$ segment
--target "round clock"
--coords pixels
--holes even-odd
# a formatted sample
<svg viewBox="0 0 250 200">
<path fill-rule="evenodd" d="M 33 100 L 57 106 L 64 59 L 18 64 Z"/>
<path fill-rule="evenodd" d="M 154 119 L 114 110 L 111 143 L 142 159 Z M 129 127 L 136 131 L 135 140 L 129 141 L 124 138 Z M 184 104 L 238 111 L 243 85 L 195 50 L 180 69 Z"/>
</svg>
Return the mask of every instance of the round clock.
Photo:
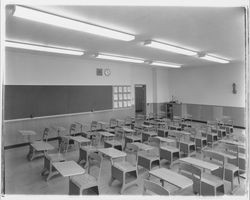
<svg viewBox="0 0 250 200">
<path fill-rule="evenodd" d="M 111 74 L 111 70 L 107 68 L 103 70 L 105 71 L 104 72 L 105 76 L 109 76 Z"/>
</svg>

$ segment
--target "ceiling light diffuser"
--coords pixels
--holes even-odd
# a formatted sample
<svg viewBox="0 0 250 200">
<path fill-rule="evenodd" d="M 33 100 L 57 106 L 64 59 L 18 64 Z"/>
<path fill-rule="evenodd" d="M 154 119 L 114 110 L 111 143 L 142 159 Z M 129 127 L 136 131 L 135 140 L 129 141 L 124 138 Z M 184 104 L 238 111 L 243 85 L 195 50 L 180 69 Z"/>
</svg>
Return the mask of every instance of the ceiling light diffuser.
<svg viewBox="0 0 250 200">
<path fill-rule="evenodd" d="M 172 52 L 175 53 L 191 56 L 193 56 L 197 55 L 197 51 L 196 53 L 195 51 L 184 48 L 171 45 L 160 42 L 152 41 L 147 41 L 143 44 L 146 46 L 159 49 Z"/>
<path fill-rule="evenodd" d="M 230 61 L 226 59 L 213 56 L 209 55 L 205 55 L 199 58 L 214 62 L 225 64 L 229 63 Z"/>
<path fill-rule="evenodd" d="M 154 61 L 150 64 L 156 66 L 168 67 L 173 68 L 179 68 L 182 66 L 178 64 L 169 63 L 161 62 Z"/>
<path fill-rule="evenodd" d="M 8 47 L 22 49 L 38 51 L 63 54 L 74 55 L 80 56 L 84 54 L 84 52 L 77 50 L 69 49 L 61 47 L 60 48 L 56 47 L 49 46 L 45 46 L 38 44 L 31 44 L 14 41 L 5 41 L 5 46 Z"/>
<path fill-rule="evenodd" d="M 103 59 L 113 60 L 118 61 L 128 62 L 139 63 L 144 63 L 144 60 L 138 59 L 136 58 L 126 57 L 114 55 L 99 54 L 96 58 Z"/>
<path fill-rule="evenodd" d="M 104 27 L 71 19 L 44 12 L 24 7 L 20 6 L 15 6 L 15 10 L 14 11 L 13 16 L 25 19 L 55 26 L 74 30 L 102 36 L 115 39 L 126 41 L 130 41 L 135 39 L 135 36 L 130 34 L 114 30 Z"/>
</svg>

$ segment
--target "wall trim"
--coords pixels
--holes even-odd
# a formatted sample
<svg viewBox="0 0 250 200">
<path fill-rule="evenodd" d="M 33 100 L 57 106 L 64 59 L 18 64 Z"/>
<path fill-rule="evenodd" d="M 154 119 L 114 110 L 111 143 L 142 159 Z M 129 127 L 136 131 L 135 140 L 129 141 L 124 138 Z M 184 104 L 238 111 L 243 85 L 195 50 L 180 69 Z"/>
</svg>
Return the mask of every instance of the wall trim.
<svg viewBox="0 0 250 200">
<path fill-rule="evenodd" d="M 15 122 L 21 121 L 36 120 L 48 118 L 66 117 L 72 116 L 83 115 L 99 113 L 111 111 L 115 111 L 126 110 L 133 109 L 132 105 L 131 107 L 125 108 L 112 109 L 104 110 L 95 111 L 91 112 L 92 111 L 88 112 L 73 113 L 67 114 L 63 114 L 47 116 L 36 117 L 30 118 L 14 119 L 8 120 L 4 120 L 4 123 Z"/>
</svg>

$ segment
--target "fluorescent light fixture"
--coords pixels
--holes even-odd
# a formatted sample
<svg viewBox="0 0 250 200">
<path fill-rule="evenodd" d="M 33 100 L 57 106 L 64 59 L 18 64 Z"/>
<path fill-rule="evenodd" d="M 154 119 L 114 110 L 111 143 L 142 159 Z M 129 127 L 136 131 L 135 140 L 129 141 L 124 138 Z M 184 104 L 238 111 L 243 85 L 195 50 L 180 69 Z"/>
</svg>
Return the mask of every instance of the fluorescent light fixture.
<svg viewBox="0 0 250 200">
<path fill-rule="evenodd" d="M 114 55 L 108 55 L 100 54 L 95 58 L 105 59 L 119 61 L 129 62 L 138 63 L 144 63 L 144 60 L 138 59 L 136 58 L 126 57 Z"/>
<path fill-rule="evenodd" d="M 162 62 L 154 61 L 150 64 L 152 65 L 166 67 L 175 68 L 179 68 L 182 66 L 178 64 L 168 63 Z"/>
<path fill-rule="evenodd" d="M 15 10 L 14 11 L 13 16 L 29 20 L 47 24 L 64 28 L 88 33 L 102 36 L 125 41 L 130 41 L 135 39 L 135 36 L 130 34 L 125 33 L 107 28 L 78 21 L 55 15 L 40 11 L 19 6 L 15 6 Z"/>
<path fill-rule="evenodd" d="M 22 49 L 38 51 L 48 52 L 53 53 L 65 54 L 74 55 L 80 56 L 84 54 L 85 53 L 79 50 L 76 50 L 64 48 L 63 47 L 61 48 L 49 46 L 45 46 L 38 44 L 31 44 L 25 43 L 14 41 L 5 41 L 5 46 L 8 47 Z"/>
<path fill-rule="evenodd" d="M 214 62 L 225 64 L 229 63 L 230 61 L 223 58 L 221 58 L 209 55 L 205 55 L 199 58 Z"/>
<path fill-rule="evenodd" d="M 149 46 L 150 47 L 159 49 L 172 52 L 176 53 L 190 56 L 194 56 L 197 55 L 197 52 L 183 48 L 167 44 L 161 42 L 151 41 L 147 41 L 144 44 L 145 46 Z"/>
</svg>

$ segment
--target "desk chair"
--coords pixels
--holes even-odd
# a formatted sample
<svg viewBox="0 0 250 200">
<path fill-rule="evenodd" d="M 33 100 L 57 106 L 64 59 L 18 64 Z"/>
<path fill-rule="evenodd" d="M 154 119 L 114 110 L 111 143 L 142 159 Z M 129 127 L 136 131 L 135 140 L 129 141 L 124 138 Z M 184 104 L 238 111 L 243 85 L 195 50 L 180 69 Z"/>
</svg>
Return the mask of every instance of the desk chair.
<svg viewBox="0 0 250 200">
<path fill-rule="evenodd" d="M 79 151 L 79 155 L 78 164 L 82 166 L 83 168 L 87 168 L 88 166 L 88 160 L 89 154 L 94 153 L 98 153 L 98 148 L 95 147 L 90 145 L 91 146 L 86 146 L 80 147 Z"/>
<path fill-rule="evenodd" d="M 45 128 L 43 134 L 42 139 L 34 142 L 30 143 L 29 148 L 29 152 L 27 156 L 28 160 L 31 161 L 35 158 L 39 157 L 44 156 L 47 150 L 46 148 L 42 148 L 40 147 L 44 145 L 42 144 L 46 144 L 48 140 L 49 130 L 49 128 Z"/>
<path fill-rule="evenodd" d="M 47 181 L 54 176 L 58 174 L 58 171 L 53 167 L 52 163 L 55 162 L 61 162 L 65 161 L 65 159 L 63 155 L 63 153 L 67 153 L 68 147 L 68 143 L 69 141 L 67 137 L 61 137 L 61 142 L 57 153 L 48 153 L 44 158 L 44 167 L 41 173 L 42 177 L 43 176 L 47 175 L 46 180 Z"/>
<path fill-rule="evenodd" d="M 110 140 L 104 141 L 104 148 L 107 148 L 112 147 L 118 150 L 122 151 L 123 149 L 122 136 L 123 138 L 123 130 L 122 132 L 121 128 L 117 127 L 114 130 L 114 135 L 115 135 L 112 140 Z"/>
<path fill-rule="evenodd" d="M 125 138 L 125 143 L 124 147 L 126 148 L 127 143 L 140 142 L 142 142 L 142 137 L 141 132 L 142 131 L 138 130 L 134 133 L 126 133 Z"/>
<path fill-rule="evenodd" d="M 139 165 L 150 171 L 152 168 L 156 167 L 160 167 L 160 158 L 159 154 L 160 140 L 159 138 L 150 137 L 147 143 L 146 141 L 145 143 L 151 146 L 156 147 L 152 150 L 146 151 L 140 151 L 138 154 L 138 165 Z"/>
<path fill-rule="evenodd" d="M 177 131 L 175 131 L 177 143 L 177 147 L 179 147 L 180 151 L 180 153 L 184 153 L 183 154 L 188 156 L 192 155 L 196 153 L 196 148 L 195 143 L 190 140 L 190 136 L 183 136 L 183 134 L 181 132 Z"/>
<path fill-rule="evenodd" d="M 110 186 L 115 179 L 119 180 L 122 184 L 121 191 L 120 189 L 120 194 L 123 194 L 124 190 L 133 185 L 135 185 L 139 186 L 138 183 L 138 176 L 137 157 L 138 147 L 135 145 L 128 143 L 126 148 L 125 150 L 127 154 L 126 160 L 120 161 L 112 162 L 111 171 L 111 179 L 109 183 Z M 135 162 L 133 163 L 130 161 L 129 163 L 128 156 L 130 155 L 135 157 Z"/>
<path fill-rule="evenodd" d="M 143 195 L 166 195 L 168 196 L 170 194 L 168 190 L 160 185 L 152 181 L 144 179 L 143 186 Z"/>
<path fill-rule="evenodd" d="M 205 160 L 211 162 L 220 166 L 218 169 L 211 171 L 211 174 L 205 173 L 202 174 L 202 182 L 204 187 L 202 187 L 202 194 L 205 195 L 217 195 L 217 192 L 221 191 L 224 195 L 225 190 L 224 189 L 225 169 L 225 157 L 219 154 L 219 153 L 203 150 L 202 153 L 204 161 Z"/>
<path fill-rule="evenodd" d="M 235 190 L 234 189 L 234 179 L 237 175 L 239 185 L 240 183 L 240 177 L 239 160 L 240 162 L 239 155 L 239 148 L 237 145 L 227 144 L 223 144 L 225 151 L 225 152 L 235 156 L 236 157 L 235 159 L 231 159 L 231 161 L 234 160 L 234 162 L 230 162 L 230 160 L 229 158 L 228 160 L 229 162 L 225 163 L 225 180 L 230 181 L 231 183 L 231 191 Z M 220 174 L 220 170 L 219 170 L 212 172 L 216 175 L 221 176 Z"/>
<path fill-rule="evenodd" d="M 132 122 L 132 118 L 128 116 L 128 117 L 125 118 L 125 126 L 127 126 L 131 128 Z"/>
<path fill-rule="evenodd" d="M 110 121 L 109 126 L 110 128 L 114 128 L 118 126 L 118 122 L 115 118 L 111 118 Z"/>
<path fill-rule="evenodd" d="M 101 130 L 99 127 L 98 122 L 97 121 L 93 121 L 91 122 L 90 131 L 97 131 Z"/>
<path fill-rule="evenodd" d="M 99 187 L 99 183 L 102 166 L 102 157 L 96 153 L 90 153 L 88 157 L 88 162 L 89 164 L 88 169 L 88 173 L 87 173 L 80 175 L 71 177 L 69 181 L 69 194 L 72 195 L 80 195 L 84 193 L 84 192 L 88 193 L 90 189 L 91 190 L 95 192 L 95 194 L 99 195 L 100 192 Z"/>
</svg>

